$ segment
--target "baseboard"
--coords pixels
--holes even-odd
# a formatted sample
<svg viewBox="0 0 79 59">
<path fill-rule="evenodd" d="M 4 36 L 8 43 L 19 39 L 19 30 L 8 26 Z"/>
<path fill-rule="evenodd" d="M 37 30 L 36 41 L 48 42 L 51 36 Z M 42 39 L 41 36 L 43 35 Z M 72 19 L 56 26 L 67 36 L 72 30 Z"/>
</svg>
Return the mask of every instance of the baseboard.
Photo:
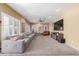
<svg viewBox="0 0 79 59">
<path fill-rule="evenodd" d="M 65 44 L 72 48 L 78 51 L 79 51 L 79 49 L 70 44 L 67 43 Z"/>
</svg>

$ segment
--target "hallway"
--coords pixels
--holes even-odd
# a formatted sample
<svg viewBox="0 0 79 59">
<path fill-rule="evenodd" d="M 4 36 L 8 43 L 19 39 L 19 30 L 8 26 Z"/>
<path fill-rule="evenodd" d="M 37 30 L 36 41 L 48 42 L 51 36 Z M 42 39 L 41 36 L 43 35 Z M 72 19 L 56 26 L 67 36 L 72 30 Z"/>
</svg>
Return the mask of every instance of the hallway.
<svg viewBox="0 0 79 59">
<path fill-rule="evenodd" d="M 49 36 L 45 36 L 39 35 L 41 36 L 36 36 L 32 41 L 28 48 L 29 49 L 25 49 L 27 50 L 22 54 L 3 54 L 1 53 L 0 55 L 7 56 L 53 56 L 57 55 L 55 56 L 64 55 L 79 55 L 79 52 L 71 48 L 64 44 L 59 43 L 53 39 Z"/>
</svg>

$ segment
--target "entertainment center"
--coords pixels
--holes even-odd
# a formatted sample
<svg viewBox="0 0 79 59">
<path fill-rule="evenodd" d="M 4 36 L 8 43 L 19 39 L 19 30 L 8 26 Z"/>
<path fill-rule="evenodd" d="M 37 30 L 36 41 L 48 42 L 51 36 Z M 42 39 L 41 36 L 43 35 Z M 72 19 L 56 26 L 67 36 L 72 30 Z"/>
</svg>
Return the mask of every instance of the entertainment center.
<svg viewBox="0 0 79 59">
<path fill-rule="evenodd" d="M 65 41 L 63 31 L 63 19 L 60 19 L 60 20 L 54 23 L 54 32 L 51 33 L 51 37 L 61 43 L 65 43 Z"/>
</svg>

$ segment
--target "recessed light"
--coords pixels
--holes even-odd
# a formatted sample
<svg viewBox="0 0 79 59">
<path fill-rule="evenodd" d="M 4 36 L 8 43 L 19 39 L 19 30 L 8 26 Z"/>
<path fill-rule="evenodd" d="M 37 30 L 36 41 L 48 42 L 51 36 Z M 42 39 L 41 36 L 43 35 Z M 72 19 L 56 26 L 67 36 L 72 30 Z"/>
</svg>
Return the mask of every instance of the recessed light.
<svg viewBox="0 0 79 59">
<path fill-rule="evenodd" d="M 60 9 L 56 9 L 56 12 L 60 12 L 62 10 Z"/>
<path fill-rule="evenodd" d="M 50 19 L 52 16 L 49 16 Z"/>
</svg>

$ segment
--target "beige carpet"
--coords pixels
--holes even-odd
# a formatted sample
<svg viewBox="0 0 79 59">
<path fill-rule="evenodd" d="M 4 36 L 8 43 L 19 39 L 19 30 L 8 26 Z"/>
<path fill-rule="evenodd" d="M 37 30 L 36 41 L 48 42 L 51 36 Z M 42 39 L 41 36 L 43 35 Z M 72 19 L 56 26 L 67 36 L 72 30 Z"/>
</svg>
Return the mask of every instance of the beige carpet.
<svg viewBox="0 0 79 59">
<path fill-rule="evenodd" d="M 21 56 L 28 56 L 26 55 L 31 56 L 53 56 L 57 55 L 55 56 L 64 55 L 79 55 L 79 52 L 74 49 L 71 48 L 64 44 L 59 43 L 55 40 L 53 39 L 49 36 L 36 36 L 32 41 L 28 48 L 26 50 L 23 54 L 0 54 L 1 55 L 8 55 L 15 56 L 13 55 L 17 56 L 15 55 L 19 56 L 23 55 Z"/>
</svg>

